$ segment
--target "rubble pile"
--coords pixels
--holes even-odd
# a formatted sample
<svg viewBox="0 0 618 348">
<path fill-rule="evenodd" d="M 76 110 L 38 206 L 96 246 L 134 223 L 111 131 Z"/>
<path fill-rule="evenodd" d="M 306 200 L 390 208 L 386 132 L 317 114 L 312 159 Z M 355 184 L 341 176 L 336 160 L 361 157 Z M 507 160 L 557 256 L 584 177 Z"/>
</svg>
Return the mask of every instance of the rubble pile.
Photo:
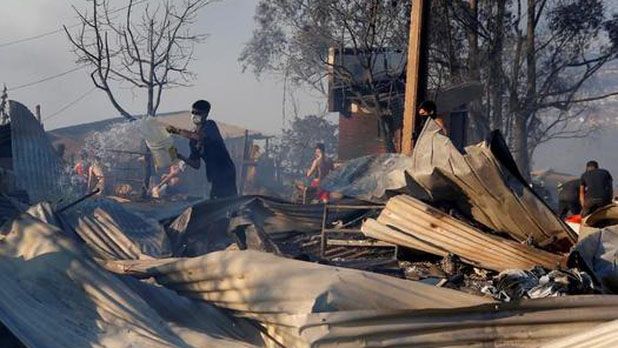
<svg viewBox="0 0 618 348">
<path fill-rule="evenodd" d="M 390 156 L 358 160 L 330 176 L 330 185 L 344 199 L 327 204 L 301 205 L 263 196 L 247 196 L 214 201 L 178 202 L 164 207 L 158 202 L 136 204 L 102 198 L 60 210 L 45 202 L 28 207 L 5 195 L 1 195 L 3 225 L 0 231 L 0 323 L 0 341 L 31 347 L 339 347 L 380 346 L 586 347 L 593 339 L 598 347 L 615 347 L 618 312 L 616 250 L 618 246 L 614 210 L 608 209 L 590 218 L 582 238 L 561 221 L 527 185 L 498 135 L 461 153 L 429 122 L 422 134 L 413 157 Z M 386 160 L 382 175 L 378 164 Z"/>
</svg>

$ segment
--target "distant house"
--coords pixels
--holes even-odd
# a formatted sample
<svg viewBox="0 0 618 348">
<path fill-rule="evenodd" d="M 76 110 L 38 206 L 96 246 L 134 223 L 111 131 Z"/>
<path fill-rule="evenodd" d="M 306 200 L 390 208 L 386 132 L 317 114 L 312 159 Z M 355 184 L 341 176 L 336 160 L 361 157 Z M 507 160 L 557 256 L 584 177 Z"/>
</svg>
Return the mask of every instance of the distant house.
<svg viewBox="0 0 618 348">
<path fill-rule="evenodd" d="M 55 146 L 65 146 L 65 159 L 77 159 L 80 151 L 84 146 L 87 138 L 96 132 L 104 132 L 110 129 L 113 125 L 127 121 L 122 117 L 56 129 L 46 133 Z M 237 179 L 239 183 L 242 173 L 243 160 L 251 147 L 253 139 L 263 137 L 259 132 L 217 121 L 218 126 L 237 169 Z M 135 188 L 140 185 L 143 177 L 143 169 L 139 157 L 141 149 L 123 149 L 135 152 L 126 156 L 126 163 L 115 168 L 111 168 L 112 173 L 109 188 L 121 183 L 126 183 Z M 199 196 L 208 194 L 202 189 L 206 186 L 205 167 L 201 166 L 200 171 L 189 168 L 185 174 L 185 179 L 188 185 L 187 190 L 194 194 Z M 181 111 L 177 112 L 165 113 L 156 116 L 159 122 L 184 129 L 191 129 L 195 126 L 191 123 L 191 115 L 189 111 Z M 186 139 L 174 136 L 177 150 L 184 155 L 189 155 L 189 145 Z"/>
</svg>

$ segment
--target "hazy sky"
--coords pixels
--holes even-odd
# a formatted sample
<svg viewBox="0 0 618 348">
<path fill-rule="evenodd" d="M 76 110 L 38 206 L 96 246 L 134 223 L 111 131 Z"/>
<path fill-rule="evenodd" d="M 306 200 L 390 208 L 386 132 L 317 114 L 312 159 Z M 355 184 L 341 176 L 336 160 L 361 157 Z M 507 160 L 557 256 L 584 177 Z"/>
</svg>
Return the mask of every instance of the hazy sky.
<svg viewBox="0 0 618 348">
<path fill-rule="evenodd" d="M 192 68 L 198 75 L 193 87 L 176 89 L 167 93 L 160 108 L 161 112 L 188 109 L 194 99 L 205 98 L 213 102 L 213 113 L 215 119 L 270 133 L 277 133 L 282 126 L 282 85 L 276 77 L 263 77 L 260 82 L 250 73 L 243 74 L 237 60 L 244 43 L 249 40 L 254 27 L 253 16 L 257 0 L 223 0 L 203 9 L 195 29 L 210 36 L 203 45 L 198 46 L 197 59 Z M 0 23 L 0 84 L 5 83 L 10 88 L 64 72 L 75 67 L 75 58 L 63 33 L 48 36 L 41 39 L 4 47 L 4 43 L 56 30 L 63 24 L 77 23 L 71 4 L 83 9 L 87 4 L 86 0 L 1 0 L 3 13 Z M 10 98 L 20 101 L 32 109 L 37 104 L 41 104 L 44 119 L 62 108 L 92 88 L 92 84 L 86 70 L 80 70 L 54 80 L 31 87 L 9 92 Z M 542 146 L 535 157 L 535 168 L 549 168 L 576 173 L 581 169 L 581 162 L 589 158 L 598 158 L 608 165 L 617 159 L 598 155 L 611 144 L 615 144 L 615 136 L 607 136 L 604 148 L 580 141 L 557 142 Z M 102 91 L 95 91 L 70 108 L 45 122 L 46 129 L 50 129 L 118 116 Z M 136 99 L 130 89 L 121 91 L 123 102 L 131 113 L 142 114 L 146 111 L 144 102 Z M 301 114 L 320 112 L 324 99 L 301 94 L 300 101 Z M 579 153 L 575 156 L 555 156 L 568 148 Z M 110 0 L 116 8 L 127 5 L 127 0 Z M 609 0 L 611 6 L 618 6 Z"/>
<path fill-rule="evenodd" d="M 253 15 L 257 0 L 222 0 L 203 9 L 195 26 L 197 32 L 210 34 L 209 38 L 198 47 L 193 69 L 198 75 L 193 87 L 176 89 L 168 92 L 164 97 L 160 112 L 188 109 L 193 100 L 204 98 L 212 101 L 214 117 L 219 120 L 271 133 L 277 132 L 282 126 L 282 99 L 283 88 L 277 77 L 262 77 L 259 81 L 249 72 L 243 74 L 237 60 L 244 43 L 250 39 L 253 28 Z M 75 66 L 75 57 L 63 32 L 37 40 L 1 47 L 3 43 L 59 29 L 63 24 L 77 24 L 71 5 L 81 8 L 87 6 L 86 0 L 2 0 L 3 15 L 0 24 L 0 84 L 6 83 L 8 89 L 67 71 Z M 32 109 L 37 104 L 41 104 L 43 119 L 56 112 L 88 91 L 93 85 L 86 70 L 79 70 L 57 79 L 31 87 L 9 92 L 10 98 L 22 102 Z M 112 117 L 118 115 L 102 91 L 97 90 L 64 112 L 45 121 L 45 129 L 50 129 Z M 145 112 L 145 103 L 135 98 L 131 89 L 121 90 L 124 105 L 131 113 L 141 114 Z M 299 98 L 302 113 L 314 113 L 319 111 L 321 98 L 306 96 Z M 127 5 L 127 0 L 110 0 L 115 8 Z"/>
</svg>

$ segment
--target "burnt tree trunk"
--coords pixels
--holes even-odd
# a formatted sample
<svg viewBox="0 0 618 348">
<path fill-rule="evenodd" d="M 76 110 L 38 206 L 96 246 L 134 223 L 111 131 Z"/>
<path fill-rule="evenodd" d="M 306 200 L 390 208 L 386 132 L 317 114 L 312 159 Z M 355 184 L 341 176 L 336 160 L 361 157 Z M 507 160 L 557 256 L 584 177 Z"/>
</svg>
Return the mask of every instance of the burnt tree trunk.
<svg viewBox="0 0 618 348">
<path fill-rule="evenodd" d="M 492 129 L 504 130 L 503 113 L 503 104 L 504 86 L 502 73 L 503 69 L 503 52 L 504 30 L 504 21 L 506 6 L 506 0 L 496 0 L 495 4 L 496 8 L 495 23 L 493 27 L 494 37 L 491 44 L 489 59 L 489 85 L 490 87 L 489 96 L 491 108 L 491 120 L 490 124 Z"/>
<path fill-rule="evenodd" d="M 518 108 L 520 112 L 516 113 L 513 125 L 513 144 L 514 156 L 521 172 L 524 177 L 529 178 L 530 174 L 530 161 L 528 145 L 528 125 L 530 120 L 534 117 L 536 97 L 536 64 L 535 41 L 535 21 L 537 4 L 535 0 L 528 0 L 527 17 L 527 30 L 525 40 L 526 68 L 526 90 L 523 104 Z"/>
<path fill-rule="evenodd" d="M 471 23 L 467 33 L 469 48 L 468 62 L 469 78 L 475 81 L 481 81 L 480 59 L 479 38 L 478 29 L 479 0 L 469 0 L 468 9 L 470 13 Z M 488 130 L 487 119 L 484 117 L 482 109 L 482 104 L 480 100 L 475 100 L 469 104 L 468 108 L 469 112 L 470 125 L 469 129 L 471 130 L 470 134 L 473 136 L 467 140 L 471 143 L 475 143 L 483 139 Z"/>
</svg>

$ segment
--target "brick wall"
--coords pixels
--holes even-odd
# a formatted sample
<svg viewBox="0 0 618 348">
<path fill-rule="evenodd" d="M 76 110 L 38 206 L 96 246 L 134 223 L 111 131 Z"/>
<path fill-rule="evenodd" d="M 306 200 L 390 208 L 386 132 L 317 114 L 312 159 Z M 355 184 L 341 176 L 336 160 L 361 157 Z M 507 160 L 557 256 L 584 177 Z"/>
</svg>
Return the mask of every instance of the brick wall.
<svg viewBox="0 0 618 348">
<path fill-rule="evenodd" d="M 342 161 L 373 154 L 386 153 L 386 148 L 384 142 L 380 134 L 379 122 L 377 117 L 372 114 L 360 111 L 356 112 L 352 112 L 350 117 L 339 116 L 339 136 L 338 159 Z"/>
</svg>

